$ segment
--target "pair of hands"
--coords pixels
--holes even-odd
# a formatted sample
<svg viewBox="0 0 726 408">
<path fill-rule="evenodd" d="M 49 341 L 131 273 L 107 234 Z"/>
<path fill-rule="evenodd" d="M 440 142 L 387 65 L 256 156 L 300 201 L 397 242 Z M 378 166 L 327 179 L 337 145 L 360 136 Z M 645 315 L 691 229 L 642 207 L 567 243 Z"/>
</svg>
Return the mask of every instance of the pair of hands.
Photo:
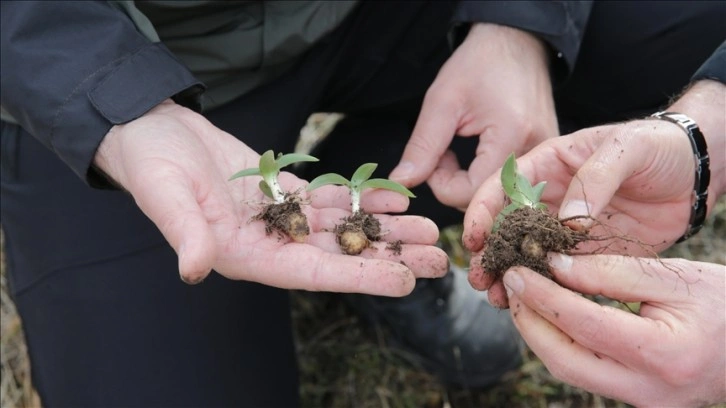
<svg viewBox="0 0 726 408">
<path fill-rule="evenodd" d="M 383 249 L 384 243 L 355 257 L 341 255 L 331 231 L 334 224 L 349 213 L 349 196 L 344 188 L 324 187 L 309 194 L 310 206 L 303 206 L 312 230 L 305 243 L 292 243 L 264 233 L 262 223 L 248 223 L 259 209 L 249 204 L 265 200 L 252 177 L 227 182 L 230 175 L 244 168 L 257 167 L 259 155 L 232 136 L 216 128 L 201 116 L 167 101 L 136 120 L 113 128 L 101 143 L 94 163 L 130 193 L 144 212 L 159 228 L 179 256 L 179 271 L 183 280 L 190 283 L 200 282 L 212 269 L 229 278 L 253 281 L 276 287 L 339 292 L 356 292 L 401 297 L 413 290 L 415 278 L 439 277 L 448 272 L 448 256 L 437 247 L 438 229 L 432 221 L 418 216 L 395 216 L 381 214 L 406 211 L 408 200 L 385 190 L 364 193 L 362 207 L 378 216 L 388 241 L 400 240 L 405 244 L 399 256 Z M 544 46 L 530 35 L 511 28 L 491 25 L 475 25 L 466 40 L 447 63 L 428 92 L 418 123 L 399 166 L 391 178 L 413 187 L 427 179 L 441 202 L 463 209 L 480 182 L 498 167 L 499 159 L 513 150 L 520 152 L 558 133 Z M 482 135 L 476 158 L 468 173 L 459 168 L 452 154 L 446 150 L 455 133 L 467 136 Z M 307 182 L 282 172 L 281 183 L 286 192 L 303 189 Z"/>
<path fill-rule="evenodd" d="M 595 241 L 581 250 L 616 254 L 566 256 L 550 254 L 555 283 L 521 266 L 506 272 L 502 281 L 494 282 L 482 269 L 478 258 L 473 256 L 469 278 L 474 288 L 487 289 L 490 301 L 499 307 L 509 307 L 513 320 L 526 342 L 557 378 L 579 387 L 640 406 L 697 406 L 726 400 L 726 299 L 726 268 L 722 265 L 675 259 L 655 259 L 651 256 L 672 243 L 684 233 L 690 212 L 695 164 L 688 138 L 678 125 L 658 120 L 641 120 L 592 128 L 545 142 L 518 160 L 519 170 L 533 183 L 548 181 L 542 200 L 561 218 L 584 214 L 595 219 L 579 222 L 596 235 L 617 234 L 629 237 L 630 241 L 615 240 L 615 246 Z M 717 197 L 726 191 L 726 85 L 713 81 L 699 81 L 668 110 L 687 114 L 697 122 L 707 139 L 712 171 L 708 205 L 711 209 Z M 481 250 L 496 214 L 503 208 L 504 198 L 498 175 L 488 179 L 475 194 L 465 216 L 463 243 L 474 252 Z M 625 302 L 641 302 L 639 314 L 600 305 L 579 295 L 602 295 Z"/>
</svg>

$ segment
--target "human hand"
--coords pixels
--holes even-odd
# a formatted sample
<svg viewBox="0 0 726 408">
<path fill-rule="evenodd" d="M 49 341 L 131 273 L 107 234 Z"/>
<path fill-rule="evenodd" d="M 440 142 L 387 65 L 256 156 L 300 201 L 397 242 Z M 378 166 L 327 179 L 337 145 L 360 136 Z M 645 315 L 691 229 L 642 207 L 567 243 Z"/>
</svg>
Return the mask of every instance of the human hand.
<svg viewBox="0 0 726 408">
<path fill-rule="evenodd" d="M 434 246 L 439 231 L 433 222 L 423 217 L 376 214 L 389 241 L 400 240 L 404 243 L 400 256 L 385 248 L 385 242 L 366 250 L 359 256 L 342 255 L 331 231 L 335 223 L 349 214 L 350 198 L 345 188 L 323 187 L 309 197 L 310 206 L 303 206 L 312 232 L 303 243 L 290 242 L 274 234 L 268 236 L 262 222 L 248 222 L 256 215 L 265 199 L 253 176 L 228 182 L 230 176 L 241 169 L 258 166 L 259 155 L 234 137 L 216 128 L 200 115 L 167 101 L 133 122 L 113 127 L 98 149 L 95 164 L 132 195 L 141 209 L 157 226 L 178 255 L 180 275 L 185 282 L 194 283 L 201 281 L 213 269 L 231 279 L 252 281 L 283 288 L 341 292 L 355 292 L 394 296 L 406 295 L 413 289 L 416 277 L 438 277 L 447 272 L 448 261 L 445 253 Z M 408 198 L 388 191 L 373 191 L 362 196 L 362 206 L 371 213 L 404 211 L 408 204 Z M 281 173 L 280 182 L 286 191 L 304 190 L 307 183 L 288 173 Z"/>
<path fill-rule="evenodd" d="M 548 181 L 541 200 L 562 219 L 581 216 L 568 224 L 577 229 L 589 229 L 593 236 L 620 238 L 614 241 L 594 241 L 577 246 L 579 250 L 650 256 L 669 246 L 684 233 L 689 220 L 692 198 L 695 163 L 689 141 L 681 128 L 671 123 L 657 120 L 638 120 L 629 122 L 586 129 L 545 142 L 517 161 L 520 172 L 533 183 Z M 696 119 L 708 141 L 712 172 L 708 208 L 712 208 L 717 196 L 724 192 L 725 144 L 724 85 L 713 81 L 701 81 L 672 106 L 673 110 L 683 112 Z M 497 215 L 505 203 L 499 176 L 489 178 L 478 190 L 465 214 L 463 244 L 474 253 L 481 250 Z M 469 280 L 476 289 L 489 289 L 489 299 L 495 305 L 506 307 L 507 302 L 502 285 L 482 270 L 478 256 L 472 258 Z"/>
<path fill-rule="evenodd" d="M 491 24 L 474 24 L 466 39 L 445 64 L 427 92 L 418 120 L 398 166 L 392 171 L 390 178 L 411 188 L 427 180 L 435 196 L 444 204 L 464 210 L 476 189 L 489 175 L 493 173 L 511 152 L 523 153 L 547 138 L 559 135 L 553 100 L 545 46 L 531 34 L 513 28 Z M 468 169 L 461 169 L 453 152 L 447 149 L 455 135 L 467 137 L 480 136 L 474 160 Z"/>
<path fill-rule="evenodd" d="M 726 271 L 723 265 L 687 261 L 682 259 L 650 259 L 608 255 L 581 255 L 572 257 L 550 253 L 556 283 L 528 269 L 521 267 L 511 268 L 504 276 L 513 321 L 526 342 L 554 376 L 563 381 L 591 392 L 639 406 L 701 406 L 726 401 L 726 319 L 725 315 Z M 592 295 L 602 295 L 625 302 L 641 302 L 639 313 L 635 314 L 593 302 L 574 292 Z"/>
</svg>

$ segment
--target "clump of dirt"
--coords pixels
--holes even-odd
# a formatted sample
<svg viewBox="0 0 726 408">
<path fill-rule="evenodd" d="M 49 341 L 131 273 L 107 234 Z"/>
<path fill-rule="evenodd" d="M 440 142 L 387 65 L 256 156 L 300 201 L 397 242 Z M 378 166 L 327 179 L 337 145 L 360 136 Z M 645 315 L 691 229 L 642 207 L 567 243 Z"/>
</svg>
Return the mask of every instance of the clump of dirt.
<svg viewBox="0 0 726 408">
<path fill-rule="evenodd" d="M 360 210 L 350 216 L 343 219 L 343 223 L 336 225 L 335 229 L 336 241 L 344 253 L 350 255 L 358 255 L 365 249 L 369 247 L 371 242 L 380 241 L 382 236 L 380 221 L 372 215 Z"/>
<path fill-rule="evenodd" d="M 552 274 L 547 257 L 548 252 L 569 253 L 580 243 L 590 239 L 588 231 L 576 231 L 569 228 L 554 216 L 545 211 L 525 206 L 515 210 L 502 219 L 497 230 L 488 237 L 482 259 L 481 264 L 484 270 L 498 279 L 510 268 L 514 266 L 524 266 L 552 279 Z"/>
<path fill-rule="evenodd" d="M 274 231 L 288 236 L 297 242 L 303 243 L 305 238 L 310 232 L 306 216 L 301 210 L 299 199 L 293 195 L 287 195 L 284 202 L 266 204 L 262 211 L 254 217 L 253 220 L 264 220 L 266 233 L 269 235 Z"/>
</svg>

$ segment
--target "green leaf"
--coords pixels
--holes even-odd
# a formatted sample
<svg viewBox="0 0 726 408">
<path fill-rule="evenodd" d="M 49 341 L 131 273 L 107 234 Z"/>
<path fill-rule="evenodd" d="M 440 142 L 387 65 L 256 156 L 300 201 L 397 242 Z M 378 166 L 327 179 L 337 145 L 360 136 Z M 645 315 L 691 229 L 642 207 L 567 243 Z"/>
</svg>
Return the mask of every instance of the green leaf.
<svg viewBox="0 0 726 408">
<path fill-rule="evenodd" d="M 261 174 L 259 168 L 249 168 L 240 171 L 231 176 L 227 181 L 242 177 L 254 175 L 259 175 Z"/>
<path fill-rule="evenodd" d="M 295 153 L 291 153 L 280 156 L 277 160 L 277 166 L 278 170 L 283 168 L 289 165 L 299 162 L 316 162 L 320 160 L 314 156 L 303 154 Z"/>
<path fill-rule="evenodd" d="M 516 189 L 516 180 L 517 168 L 516 161 L 514 153 L 511 153 L 506 160 L 502 168 L 501 173 L 501 181 L 505 194 L 512 199 L 512 196 L 517 194 L 518 192 Z"/>
<path fill-rule="evenodd" d="M 263 193 L 266 196 L 270 198 L 274 198 L 271 189 L 265 180 L 261 180 L 259 183 L 259 188 Z"/>
<path fill-rule="evenodd" d="M 317 177 L 311 181 L 308 185 L 306 189 L 307 191 L 311 191 L 320 187 L 327 185 L 333 184 L 338 185 L 342 185 L 350 187 L 350 181 L 344 177 L 338 174 L 334 173 L 327 173 Z"/>
<path fill-rule="evenodd" d="M 399 193 L 408 197 L 415 198 L 415 195 L 408 189 L 404 186 L 398 183 L 387 179 L 378 178 L 374 179 L 370 179 L 363 182 L 360 187 L 361 191 L 366 188 L 377 188 L 389 190 Z"/>
<path fill-rule="evenodd" d="M 542 181 L 532 188 L 533 192 L 532 200 L 535 202 L 539 203 L 545 187 L 546 185 L 546 181 Z"/>
<path fill-rule="evenodd" d="M 259 167 L 261 175 L 265 178 L 272 176 L 276 176 L 279 172 L 275 159 L 274 154 L 272 150 L 268 150 L 260 157 L 259 162 Z"/>
<path fill-rule="evenodd" d="M 524 205 L 532 207 L 537 200 L 533 200 L 533 196 L 535 195 L 534 191 L 529 181 L 525 176 L 520 173 L 517 173 L 516 178 L 515 190 L 519 192 L 521 200 Z"/>
<path fill-rule="evenodd" d="M 369 179 L 377 167 L 377 163 L 366 163 L 362 165 L 355 171 L 350 180 L 352 186 L 360 189 L 361 184 Z"/>
</svg>

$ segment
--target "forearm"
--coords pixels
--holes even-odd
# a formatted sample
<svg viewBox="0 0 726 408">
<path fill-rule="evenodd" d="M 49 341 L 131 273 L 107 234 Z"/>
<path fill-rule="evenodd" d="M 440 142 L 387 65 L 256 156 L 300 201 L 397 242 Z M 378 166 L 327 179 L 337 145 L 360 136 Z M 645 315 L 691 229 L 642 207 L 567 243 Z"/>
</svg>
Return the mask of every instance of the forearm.
<svg viewBox="0 0 726 408">
<path fill-rule="evenodd" d="M 687 92 L 668 108 L 669 111 L 683 113 L 696 121 L 707 142 L 710 161 L 711 178 L 709 188 L 708 207 L 710 211 L 717 198 L 726 193 L 726 113 L 726 85 L 720 82 L 712 80 L 700 80 L 692 85 Z"/>
<path fill-rule="evenodd" d="M 552 63 L 552 75 L 556 83 L 562 81 L 571 73 L 578 55 L 580 47 L 592 6 L 591 1 L 483 1 L 461 1 L 453 19 L 455 23 L 460 25 L 470 23 L 489 23 L 512 27 L 531 34 L 542 41 Z"/>
</svg>

